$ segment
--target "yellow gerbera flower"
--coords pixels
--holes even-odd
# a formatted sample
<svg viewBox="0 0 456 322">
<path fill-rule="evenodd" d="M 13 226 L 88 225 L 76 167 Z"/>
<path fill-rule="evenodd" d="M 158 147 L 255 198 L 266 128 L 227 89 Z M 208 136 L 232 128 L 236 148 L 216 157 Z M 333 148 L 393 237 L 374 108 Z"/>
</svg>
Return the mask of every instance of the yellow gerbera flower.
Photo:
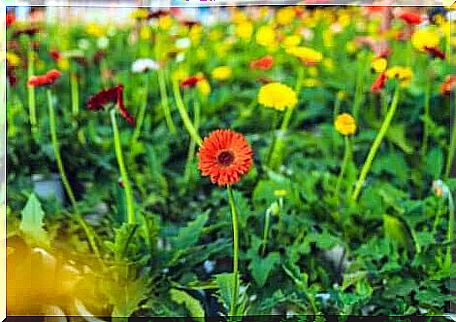
<svg viewBox="0 0 456 322">
<path fill-rule="evenodd" d="M 413 33 L 411 40 L 412 45 L 417 49 L 424 52 L 427 46 L 427 48 L 434 48 L 438 47 L 440 41 L 439 37 L 437 33 L 431 30 L 427 29 L 420 29 Z"/>
<path fill-rule="evenodd" d="M 163 16 L 158 19 L 158 27 L 163 30 L 167 30 L 171 28 L 173 20 L 172 19 L 170 16 L 166 15 L 167 16 Z"/>
<path fill-rule="evenodd" d="M 377 73 L 381 73 L 385 71 L 387 67 L 387 60 L 384 58 L 374 58 L 374 59 L 371 63 L 371 68 Z"/>
<path fill-rule="evenodd" d="M 356 132 L 356 128 L 357 128 L 355 119 L 349 114 L 348 113 L 345 113 L 338 115 L 335 120 L 334 125 L 336 129 L 340 134 L 345 135 L 352 135 Z"/>
<path fill-rule="evenodd" d="M 20 60 L 19 56 L 13 53 L 9 52 L 6 53 L 6 58 L 8 65 L 12 67 L 16 67 L 20 64 Z"/>
<path fill-rule="evenodd" d="M 95 37 L 101 37 L 105 35 L 105 30 L 99 25 L 95 23 L 89 23 L 86 28 L 86 30 L 87 34 L 88 34 Z"/>
<path fill-rule="evenodd" d="M 230 78 L 232 74 L 232 71 L 231 67 L 227 66 L 219 66 L 212 70 L 212 77 L 217 80 L 225 80 Z"/>
<path fill-rule="evenodd" d="M 259 45 L 267 47 L 275 47 L 276 45 L 276 37 L 275 30 L 270 26 L 261 26 L 257 32 L 256 37 L 256 41 Z"/>
<path fill-rule="evenodd" d="M 306 47 L 302 46 L 296 46 L 298 47 L 294 47 L 286 49 L 287 53 L 296 57 L 302 60 L 307 63 L 318 63 L 322 61 L 323 57 L 323 55 L 319 52 L 311 48 Z"/>
<path fill-rule="evenodd" d="M 250 40 L 251 36 L 253 32 L 253 25 L 252 23 L 248 21 L 244 21 L 244 22 L 237 24 L 235 28 L 235 32 L 236 36 L 244 40 Z"/>
<path fill-rule="evenodd" d="M 274 82 L 265 85 L 260 88 L 258 95 L 258 102 L 266 107 L 275 109 L 279 111 L 283 111 L 287 108 L 294 108 L 297 103 L 297 96 L 294 90 L 287 86 L 278 82 Z"/>
<path fill-rule="evenodd" d="M 399 82 L 401 86 L 407 86 L 410 82 L 413 76 L 413 72 L 410 67 L 395 66 L 390 68 L 386 71 L 386 76 L 390 79 L 397 79 Z"/>
<path fill-rule="evenodd" d="M 294 47 L 298 46 L 301 40 L 301 37 L 298 35 L 292 35 L 285 37 L 285 39 L 283 41 L 283 47 L 287 48 Z"/>
<path fill-rule="evenodd" d="M 286 8 L 282 8 L 277 11 L 276 19 L 277 23 L 281 24 L 282 25 L 286 25 L 292 23 L 296 15 L 295 12 L 294 8 L 290 7 L 284 7 Z"/>
<path fill-rule="evenodd" d="M 130 17 L 133 19 L 147 19 L 149 14 L 148 10 L 144 8 L 139 8 L 135 10 L 134 10 L 130 13 Z"/>
<path fill-rule="evenodd" d="M 208 96 L 209 95 L 211 91 L 211 87 L 209 83 L 206 79 L 203 79 L 199 81 L 196 86 L 200 94 L 204 96 Z"/>
</svg>

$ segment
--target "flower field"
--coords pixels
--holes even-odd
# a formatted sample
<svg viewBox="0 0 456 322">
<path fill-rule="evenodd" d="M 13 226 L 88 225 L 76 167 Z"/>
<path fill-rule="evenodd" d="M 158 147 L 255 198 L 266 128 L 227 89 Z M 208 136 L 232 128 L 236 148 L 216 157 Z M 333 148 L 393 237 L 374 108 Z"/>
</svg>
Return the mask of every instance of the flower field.
<svg viewBox="0 0 456 322">
<path fill-rule="evenodd" d="M 45 22 L 31 16 L 29 21 L 17 20 L 12 11 L 7 14 L 7 241 L 8 315 L 51 315 L 113 317 L 191 316 L 197 319 L 212 316 L 230 316 L 239 321 L 245 316 L 274 315 L 342 315 L 441 315 L 450 312 L 455 288 L 450 279 L 456 268 L 451 257 L 454 244 L 454 168 L 452 161 L 456 144 L 456 131 L 451 131 L 456 77 L 451 52 L 455 43 L 450 33 L 451 8 L 371 7 L 254 7 L 209 9 L 215 18 L 210 24 L 190 19 L 184 7 L 167 10 L 135 9 L 126 24 L 107 18 L 101 22 Z"/>
</svg>

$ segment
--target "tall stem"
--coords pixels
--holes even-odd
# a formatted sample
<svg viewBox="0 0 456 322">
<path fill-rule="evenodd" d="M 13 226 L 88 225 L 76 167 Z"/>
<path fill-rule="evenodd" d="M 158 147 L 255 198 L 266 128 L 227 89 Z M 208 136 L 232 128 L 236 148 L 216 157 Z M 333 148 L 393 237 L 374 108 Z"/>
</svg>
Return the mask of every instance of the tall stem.
<svg viewBox="0 0 456 322">
<path fill-rule="evenodd" d="M 60 150 L 60 146 L 57 135 L 55 111 L 53 103 L 51 90 L 47 89 L 48 110 L 49 116 L 49 122 L 51 137 L 52 145 L 57 164 L 58 169 L 60 177 L 64 186 L 64 188 L 69 198 L 76 215 L 76 218 L 82 227 L 88 239 L 90 245 L 96 256 L 100 259 L 100 255 L 95 239 L 95 234 L 91 228 L 86 222 L 80 213 L 77 206 L 77 202 L 75 196 L 68 179 L 63 163 L 61 156 Z"/>
<path fill-rule="evenodd" d="M 350 140 L 349 138 L 346 134 L 344 137 L 344 141 L 345 145 L 343 161 L 340 173 L 337 180 L 335 191 L 335 196 L 339 201 L 339 193 L 341 184 L 347 168 L 351 157 L 351 149 Z"/>
<path fill-rule="evenodd" d="M 182 98 L 179 87 L 179 83 L 177 80 L 173 80 L 173 90 L 176 102 L 177 107 L 185 127 L 189 134 L 191 138 L 192 139 L 199 145 L 201 145 L 202 141 L 202 140 L 189 117 L 187 110 L 182 99 Z"/>
<path fill-rule="evenodd" d="M 120 135 L 116 119 L 116 109 L 112 108 L 110 112 L 112 126 L 114 138 L 114 142 L 115 152 L 120 173 L 124 188 L 127 207 L 127 220 L 129 224 L 135 224 L 136 221 L 134 209 L 133 196 L 131 184 L 129 180 L 127 171 L 125 166 L 120 139 Z"/>
<path fill-rule="evenodd" d="M 36 110 L 35 103 L 35 88 L 33 87 L 28 87 L 28 95 L 29 115 L 29 119 L 32 132 L 32 136 L 36 134 L 37 130 L 36 126 L 37 126 Z M 34 52 L 31 44 L 29 44 L 29 46 L 27 54 L 28 61 L 27 66 L 27 70 L 28 78 L 30 78 L 34 73 Z"/>
<path fill-rule="evenodd" d="M 270 209 L 267 209 L 265 216 L 265 223 L 263 231 L 263 238 L 261 251 L 261 255 L 264 256 L 266 251 L 269 236 L 270 224 L 270 219 L 271 213 Z"/>
<path fill-rule="evenodd" d="M 352 199 L 355 201 L 357 200 L 368 173 L 370 169 L 377 152 L 380 146 L 394 116 L 398 105 L 400 89 L 399 85 L 397 85 L 391 105 L 388 110 L 387 114 L 375 139 L 370 149 L 367 157 L 362 168 L 360 175 L 357 182 L 356 181 L 355 189 L 352 195 Z"/>
<path fill-rule="evenodd" d="M 428 143 L 429 131 L 430 111 L 430 98 L 431 86 L 431 82 L 432 81 L 428 80 L 426 86 L 424 108 L 423 140 L 421 150 L 422 155 L 425 156 L 427 152 Z"/>
<path fill-rule="evenodd" d="M 454 102 L 452 111 L 449 113 L 453 113 L 452 126 L 451 132 L 450 137 L 451 135 L 450 144 L 447 156 L 445 174 L 445 178 L 447 178 L 450 176 L 451 168 L 456 148 L 456 95 L 453 91 L 450 96 L 454 98 L 455 100 Z M 450 101 L 450 107 L 451 105 L 451 99 Z"/>
<path fill-rule="evenodd" d="M 239 247 L 238 224 L 238 216 L 235 203 L 233 192 L 230 185 L 227 186 L 228 198 L 232 216 L 233 236 L 233 271 L 232 290 L 233 290 L 231 306 L 230 311 L 230 316 L 235 316 L 237 307 L 238 296 L 239 280 L 238 264 L 239 252 Z"/>
<path fill-rule="evenodd" d="M 451 253 L 452 249 L 451 244 L 453 243 L 454 227 L 454 215 L 455 217 L 454 201 L 452 193 L 452 192 L 449 188 L 448 197 L 448 209 L 449 215 L 448 222 L 447 243 L 448 241 L 446 260 L 446 264 L 448 269 L 449 269 L 452 263 L 452 255 Z"/>
<path fill-rule="evenodd" d="M 140 109 L 138 115 L 137 122 L 132 138 L 132 142 L 136 142 L 140 136 L 142 125 L 144 121 L 147 104 L 148 100 L 149 82 L 149 77 L 148 73 L 144 73 L 145 79 L 145 91 L 143 101 L 140 107 Z"/>
<path fill-rule="evenodd" d="M 190 165 L 193 160 L 195 154 L 196 146 L 197 143 L 192 139 L 190 143 L 187 158 L 184 177 L 187 183 L 190 178 Z M 196 130 L 198 131 L 199 127 L 200 119 L 200 103 L 199 103 L 197 95 L 194 95 L 194 125 Z"/>
<path fill-rule="evenodd" d="M 72 113 L 73 117 L 76 117 L 79 113 L 79 87 L 76 73 L 72 72 L 70 75 L 71 96 L 72 104 Z"/>
</svg>

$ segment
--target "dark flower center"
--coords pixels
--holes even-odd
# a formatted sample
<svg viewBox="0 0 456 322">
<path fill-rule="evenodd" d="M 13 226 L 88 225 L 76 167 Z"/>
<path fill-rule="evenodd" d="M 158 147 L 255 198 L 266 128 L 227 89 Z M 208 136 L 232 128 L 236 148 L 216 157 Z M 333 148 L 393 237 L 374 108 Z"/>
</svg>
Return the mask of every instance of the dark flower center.
<svg viewBox="0 0 456 322">
<path fill-rule="evenodd" d="M 225 167 L 230 166 L 233 162 L 235 158 L 233 153 L 231 151 L 227 150 L 222 150 L 217 156 L 217 160 L 218 164 Z"/>
</svg>

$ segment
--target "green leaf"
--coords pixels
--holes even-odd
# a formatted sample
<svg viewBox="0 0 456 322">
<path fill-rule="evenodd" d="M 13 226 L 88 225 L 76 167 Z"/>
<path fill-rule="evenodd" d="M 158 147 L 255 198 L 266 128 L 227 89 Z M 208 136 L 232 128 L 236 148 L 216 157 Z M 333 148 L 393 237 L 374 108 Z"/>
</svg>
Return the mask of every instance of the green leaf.
<svg viewBox="0 0 456 322">
<path fill-rule="evenodd" d="M 205 317 L 205 313 L 203 308 L 198 300 L 191 296 L 187 293 L 186 292 L 175 289 L 171 289 L 169 293 L 170 293 L 171 299 L 175 302 L 179 304 L 184 305 L 189 312 L 191 317 L 199 318 L 203 318 Z M 194 320 L 199 320 L 204 321 L 204 319 L 196 319 Z"/>
<path fill-rule="evenodd" d="M 390 215 L 384 214 L 383 217 L 384 228 L 385 236 L 396 242 L 399 245 L 407 249 L 409 249 L 413 246 L 412 239 L 409 232 L 406 227 L 404 222 L 398 218 Z"/>
<path fill-rule="evenodd" d="M 196 244 L 199 238 L 208 219 L 208 210 L 204 213 L 199 215 L 195 220 L 191 221 L 188 225 L 184 227 L 179 229 L 177 236 L 171 239 L 174 247 L 179 250 L 183 250 Z"/>
<path fill-rule="evenodd" d="M 438 147 L 434 147 L 427 155 L 426 158 L 426 172 L 434 179 L 438 179 L 440 176 L 442 172 L 444 160 L 444 158 L 442 150 Z"/>
<path fill-rule="evenodd" d="M 128 246 L 130 245 L 138 226 L 134 224 L 125 223 L 119 228 L 115 229 L 115 234 L 114 243 L 107 241 L 106 240 L 105 245 L 114 253 L 114 257 L 118 260 L 125 258 L 127 254 Z"/>
<path fill-rule="evenodd" d="M 233 278 L 233 273 L 223 273 L 215 276 L 215 280 L 218 287 L 218 293 L 219 297 L 224 305 L 227 310 L 231 307 L 233 290 L 232 286 Z"/>
<path fill-rule="evenodd" d="M 258 256 L 253 259 L 249 265 L 250 270 L 254 279 L 259 287 L 263 287 L 265 284 L 270 273 L 276 265 L 280 260 L 280 256 L 278 252 L 273 252 L 268 254 L 267 258 L 262 258 Z"/>
<path fill-rule="evenodd" d="M 409 154 L 413 153 L 414 149 L 408 141 L 405 135 L 406 131 L 406 125 L 404 124 L 394 124 L 389 126 L 389 128 L 386 135 L 386 138 L 396 145 L 406 153 Z"/>
<path fill-rule="evenodd" d="M 24 236 L 31 244 L 43 246 L 49 246 L 49 237 L 47 233 L 43 228 L 44 211 L 43 210 L 40 202 L 33 192 L 29 197 L 29 198 L 25 206 L 21 212 L 22 218 L 20 225 L 20 229 Z"/>
<path fill-rule="evenodd" d="M 105 291 L 107 294 L 111 304 L 114 306 L 112 313 L 112 317 L 128 317 L 137 310 L 139 305 L 143 300 L 147 298 L 148 285 L 147 281 L 145 277 L 141 277 L 135 280 L 125 280 L 119 283 L 112 282 L 107 286 Z"/>
</svg>

